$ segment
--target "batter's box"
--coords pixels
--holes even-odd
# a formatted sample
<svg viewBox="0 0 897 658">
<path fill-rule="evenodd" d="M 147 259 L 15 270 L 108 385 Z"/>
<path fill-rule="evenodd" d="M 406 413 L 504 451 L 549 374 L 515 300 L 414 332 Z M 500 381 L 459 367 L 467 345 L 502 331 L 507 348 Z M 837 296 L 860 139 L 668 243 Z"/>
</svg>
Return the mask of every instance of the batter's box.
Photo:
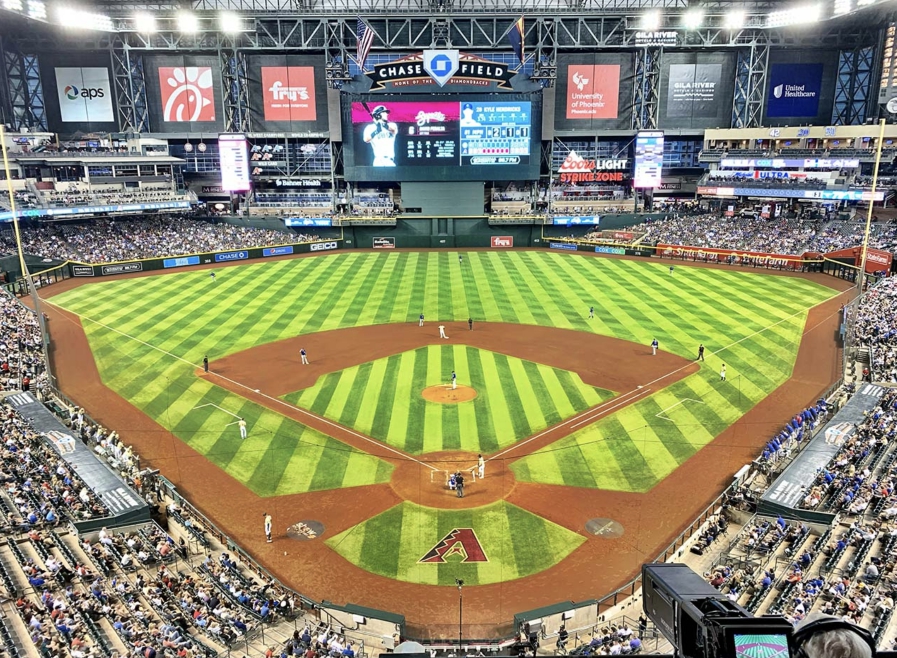
<svg viewBox="0 0 897 658">
<path fill-rule="evenodd" d="M 656 414 L 656 417 L 666 420 L 670 422 L 676 422 L 670 418 L 665 414 L 673 409 L 687 402 L 695 403 L 703 405 L 705 404 L 703 401 L 690 398 L 684 398 L 684 399 L 667 408 L 662 410 Z"/>
</svg>

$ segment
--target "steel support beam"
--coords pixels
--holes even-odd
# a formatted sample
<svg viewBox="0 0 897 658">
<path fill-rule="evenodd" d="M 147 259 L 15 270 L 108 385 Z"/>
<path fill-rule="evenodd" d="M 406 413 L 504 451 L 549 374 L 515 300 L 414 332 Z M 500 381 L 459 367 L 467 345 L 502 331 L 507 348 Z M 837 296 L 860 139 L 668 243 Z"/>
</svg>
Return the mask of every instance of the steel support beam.
<svg viewBox="0 0 897 658">
<path fill-rule="evenodd" d="M 636 130 L 648 130 L 657 128 L 659 88 L 662 54 L 662 48 L 645 48 L 636 53 L 635 68 L 634 93 L 632 111 L 632 128 Z"/>
<path fill-rule="evenodd" d="M 870 108 L 870 97 L 878 90 L 872 88 L 873 72 L 875 68 L 875 48 L 871 46 L 849 50 L 842 50 L 839 55 L 832 119 L 832 125 L 855 125 L 864 123 Z"/>
<path fill-rule="evenodd" d="M 762 123 L 768 66 L 769 50 L 769 44 L 756 44 L 747 49 L 739 50 L 736 63 L 735 89 L 731 124 L 733 128 L 748 128 L 759 127 Z"/>
<path fill-rule="evenodd" d="M 249 100 L 247 64 L 245 54 L 231 44 L 231 48 L 222 48 L 219 52 L 219 58 L 224 94 L 224 128 L 226 132 L 245 132 L 251 130 L 251 116 Z"/>
<path fill-rule="evenodd" d="M 8 107 L 7 112 L 12 114 L 6 122 L 11 124 L 14 130 L 20 130 L 24 127 L 32 131 L 48 131 L 37 55 L 21 51 L 17 42 L 7 38 L 2 41 L 3 73 L 3 80 L 6 86 L 5 95 Z"/>
</svg>

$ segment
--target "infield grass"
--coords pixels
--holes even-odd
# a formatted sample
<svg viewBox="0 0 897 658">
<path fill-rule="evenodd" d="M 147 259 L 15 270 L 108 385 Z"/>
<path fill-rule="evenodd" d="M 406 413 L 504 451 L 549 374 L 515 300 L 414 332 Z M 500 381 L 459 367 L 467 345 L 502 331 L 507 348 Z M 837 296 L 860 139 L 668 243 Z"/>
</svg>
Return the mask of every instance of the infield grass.
<svg viewBox="0 0 897 658">
<path fill-rule="evenodd" d="M 283 396 L 287 401 L 412 454 L 451 450 L 491 453 L 613 397 L 611 392 L 584 384 L 577 374 L 486 350 L 457 344 L 425 347 L 324 375 L 313 387 Z M 457 372 L 459 383 L 473 387 L 478 393 L 474 400 L 457 404 L 442 404 L 425 401 L 420 392 L 427 387 L 447 383 L 453 370 Z"/>
<path fill-rule="evenodd" d="M 463 265 L 458 265 L 457 252 L 344 253 L 223 268 L 214 282 L 204 270 L 92 283 L 54 297 L 52 301 L 80 315 L 105 383 L 243 483 L 266 495 L 386 481 L 390 467 L 194 377 L 204 353 L 214 359 L 256 345 L 302 334 L 346 327 L 394 322 L 415 322 L 422 311 L 429 320 L 467 320 L 535 324 L 599 333 L 647 345 L 656 337 L 663 349 L 693 359 L 699 342 L 707 347 L 707 361 L 699 372 L 649 397 L 514 465 L 518 478 L 526 481 L 643 490 L 656 483 L 790 376 L 808 308 L 835 295 L 831 289 L 803 279 L 740 271 L 680 267 L 670 276 L 667 263 L 594 258 L 538 251 L 466 252 Z M 251 442 L 235 443 L 227 415 L 195 408 L 208 400 L 250 419 Z M 669 422 L 655 414 L 685 399 L 702 400 L 704 405 L 680 405 Z M 719 364 L 728 365 L 728 386 L 717 385 Z M 595 306 L 596 319 L 588 320 L 588 306 Z"/>
<path fill-rule="evenodd" d="M 461 510 L 446 510 L 420 506 L 406 501 L 327 540 L 327 544 L 350 562 L 379 575 L 417 584 L 454 585 L 457 577 L 469 585 L 486 584 L 512 580 L 533 574 L 557 564 L 585 541 L 585 537 L 504 501 L 499 501 L 484 507 Z M 462 528 L 473 530 L 487 560 L 483 562 L 464 562 L 464 553 L 459 550 L 446 557 L 443 563 L 420 563 L 421 559 L 453 530 Z"/>
</svg>

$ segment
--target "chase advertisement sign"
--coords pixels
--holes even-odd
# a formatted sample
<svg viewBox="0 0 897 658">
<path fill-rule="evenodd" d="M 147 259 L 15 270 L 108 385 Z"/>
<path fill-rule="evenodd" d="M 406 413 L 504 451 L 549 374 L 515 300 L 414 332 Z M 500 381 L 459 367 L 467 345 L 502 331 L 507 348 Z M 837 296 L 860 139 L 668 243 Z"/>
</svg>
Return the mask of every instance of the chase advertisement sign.
<svg viewBox="0 0 897 658">
<path fill-rule="evenodd" d="M 374 71 L 366 74 L 373 82 L 371 91 L 393 90 L 409 87 L 435 84 L 441 87 L 447 84 L 465 85 L 506 90 L 512 90 L 510 81 L 516 74 L 509 66 L 472 55 L 453 50 L 427 50 L 387 62 L 374 64 Z"/>
<path fill-rule="evenodd" d="M 423 50 L 423 65 L 424 69 L 437 84 L 441 87 L 447 83 L 457 71 L 459 67 L 459 54 L 457 50 Z"/>
<path fill-rule="evenodd" d="M 770 80 L 767 101 L 767 117 L 797 117 L 814 118 L 818 116 L 824 65 L 821 63 L 778 63 L 770 65 Z"/>
<path fill-rule="evenodd" d="M 235 252 L 230 252 L 215 254 L 215 262 L 226 262 L 239 260 L 248 259 L 249 255 L 247 251 L 237 251 Z"/>
</svg>

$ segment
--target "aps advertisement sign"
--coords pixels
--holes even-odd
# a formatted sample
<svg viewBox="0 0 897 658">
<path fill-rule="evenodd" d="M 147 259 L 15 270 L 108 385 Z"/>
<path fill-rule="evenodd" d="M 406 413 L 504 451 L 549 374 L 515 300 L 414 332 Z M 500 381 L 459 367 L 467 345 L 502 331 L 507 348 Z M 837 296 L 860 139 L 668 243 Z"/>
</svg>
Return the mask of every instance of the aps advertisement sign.
<svg viewBox="0 0 897 658">
<path fill-rule="evenodd" d="M 104 67 L 56 67 L 55 74 L 61 121 L 65 123 L 80 123 L 111 122 L 115 120 L 113 109 L 111 88 L 108 69 Z"/>
</svg>

